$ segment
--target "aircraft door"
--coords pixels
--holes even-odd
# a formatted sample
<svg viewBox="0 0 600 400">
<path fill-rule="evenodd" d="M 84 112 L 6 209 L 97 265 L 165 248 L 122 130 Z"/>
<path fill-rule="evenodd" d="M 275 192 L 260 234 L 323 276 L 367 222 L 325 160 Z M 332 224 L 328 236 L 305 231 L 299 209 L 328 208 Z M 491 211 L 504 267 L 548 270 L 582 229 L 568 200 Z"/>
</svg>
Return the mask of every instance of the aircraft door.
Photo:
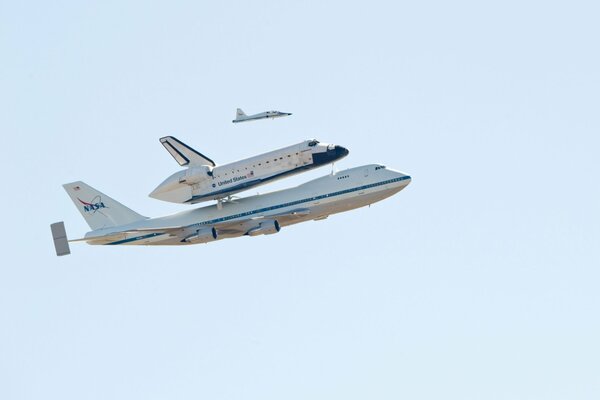
<svg viewBox="0 0 600 400">
<path fill-rule="evenodd" d="M 369 172 L 370 168 L 365 168 L 364 171 L 364 177 L 368 177 L 369 176 Z"/>
</svg>

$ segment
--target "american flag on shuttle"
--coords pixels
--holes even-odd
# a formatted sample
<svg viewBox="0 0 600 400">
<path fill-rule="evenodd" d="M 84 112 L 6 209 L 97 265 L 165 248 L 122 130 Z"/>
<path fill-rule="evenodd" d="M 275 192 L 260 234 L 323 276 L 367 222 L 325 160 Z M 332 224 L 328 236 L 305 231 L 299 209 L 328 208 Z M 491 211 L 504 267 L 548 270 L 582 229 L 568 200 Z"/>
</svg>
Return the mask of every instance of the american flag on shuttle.
<svg viewBox="0 0 600 400">
<path fill-rule="evenodd" d="M 80 190 L 80 187 L 79 186 L 75 186 L 74 185 L 73 190 L 78 191 Z"/>
</svg>

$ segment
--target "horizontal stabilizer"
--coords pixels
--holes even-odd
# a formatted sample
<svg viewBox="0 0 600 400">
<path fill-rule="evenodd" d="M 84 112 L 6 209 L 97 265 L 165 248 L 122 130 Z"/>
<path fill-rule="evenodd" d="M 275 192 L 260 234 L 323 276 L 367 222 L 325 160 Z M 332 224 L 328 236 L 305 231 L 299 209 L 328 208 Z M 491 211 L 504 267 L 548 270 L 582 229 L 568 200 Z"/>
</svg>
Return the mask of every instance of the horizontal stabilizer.
<svg viewBox="0 0 600 400">
<path fill-rule="evenodd" d="M 213 167 L 217 165 L 210 159 L 172 136 L 167 136 L 160 139 L 160 141 L 173 158 L 178 162 L 180 166 L 195 166 L 208 165 Z"/>
<path fill-rule="evenodd" d="M 70 254 L 70 250 L 67 238 L 65 229 L 64 222 L 60 222 L 54 223 L 50 225 L 54 243 L 55 248 L 57 256 L 62 256 Z"/>
</svg>

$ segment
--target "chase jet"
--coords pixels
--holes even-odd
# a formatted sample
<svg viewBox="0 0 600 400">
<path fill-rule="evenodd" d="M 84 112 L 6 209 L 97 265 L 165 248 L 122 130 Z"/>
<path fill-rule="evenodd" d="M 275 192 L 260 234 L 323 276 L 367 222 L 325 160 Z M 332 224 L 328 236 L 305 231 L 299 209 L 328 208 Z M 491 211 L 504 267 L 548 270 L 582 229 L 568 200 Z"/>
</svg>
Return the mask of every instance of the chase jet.
<svg viewBox="0 0 600 400">
<path fill-rule="evenodd" d="M 236 112 L 236 118 L 231 122 L 236 123 L 243 122 L 252 121 L 271 118 L 271 119 L 288 116 L 292 115 L 291 113 L 287 113 L 278 111 L 268 111 L 252 115 L 246 115 L 242 109 L 238 108 Z"/>
<path fill-rule="evenodd" d="M 321 143 L 317 140 L 309 140 L 273 151 L 223 165 L 216 165 L 214 161 L 172 136 L 160 138 L 161 143 L 179 164 L 187 169 L 176 172 L 165 180 L 148 195 L 153 198 L 169 202 L 184 204 L 192 204 L 205 201 L 224 199 L 236 193 L 289 176 L 332 163 L 348 155 L 349 151 L 344 147 L 337 145 Z"/>
<path fill-rule="evenodd" d="M 244 236 L 251 237 L 278 233 L 283 227 L 307 221 L 325 219 L 330 215 L 347 211 L 375 203 L 393 195 L 405 188 L 412 181 L 410 176 L 377 164 L 371 164 L 350 169 L 316 179 L 292 188 L 241 199 L 235 202 L 227 202 L 220 208 L 216 205 L 202 207 L 159 218 L 144 217 L 115 200 L 80 181 L 63 185 L 71 199 L 92 230 L 80 239 L 68 240 L 63 222 L 52 223 L 51 228 L 57 255 L 70 254 L 69 242 L 86 242 L 93 245 L 188 245 Z M 356 226 L 355 231 L 348 234 L 370 234 Z M 389 220 L 381 223 L 395 223 Z"/>
</svg>

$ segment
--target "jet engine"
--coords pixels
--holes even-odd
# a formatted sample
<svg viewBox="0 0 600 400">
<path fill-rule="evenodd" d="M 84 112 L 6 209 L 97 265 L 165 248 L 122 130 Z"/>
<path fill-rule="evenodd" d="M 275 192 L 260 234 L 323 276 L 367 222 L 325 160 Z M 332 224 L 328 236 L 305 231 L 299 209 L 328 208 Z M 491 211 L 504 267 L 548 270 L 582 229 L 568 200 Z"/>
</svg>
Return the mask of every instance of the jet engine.
<svg viewBox="0 0 600 400">
<path fill-rule="evenodd" d="M 280 231 L 281 228 L 277 220 L 271 220 L 265 221 L 260 223 L 260 225 L 254 228 L 250 229 L 247 233 L 247 235 L 252 237 L 262 235 L 267 235 L 274 234 Z"/>
<path fill-rule="evenodd" d="M 218 234 L 215 228 L 213 227 L 211 228 L 207 228 L 198 230 L 194 233 L 186 237 L 181 241 L 191 243 L 207 243 L 215 240 L 218 238 Z"/>
</svg>

